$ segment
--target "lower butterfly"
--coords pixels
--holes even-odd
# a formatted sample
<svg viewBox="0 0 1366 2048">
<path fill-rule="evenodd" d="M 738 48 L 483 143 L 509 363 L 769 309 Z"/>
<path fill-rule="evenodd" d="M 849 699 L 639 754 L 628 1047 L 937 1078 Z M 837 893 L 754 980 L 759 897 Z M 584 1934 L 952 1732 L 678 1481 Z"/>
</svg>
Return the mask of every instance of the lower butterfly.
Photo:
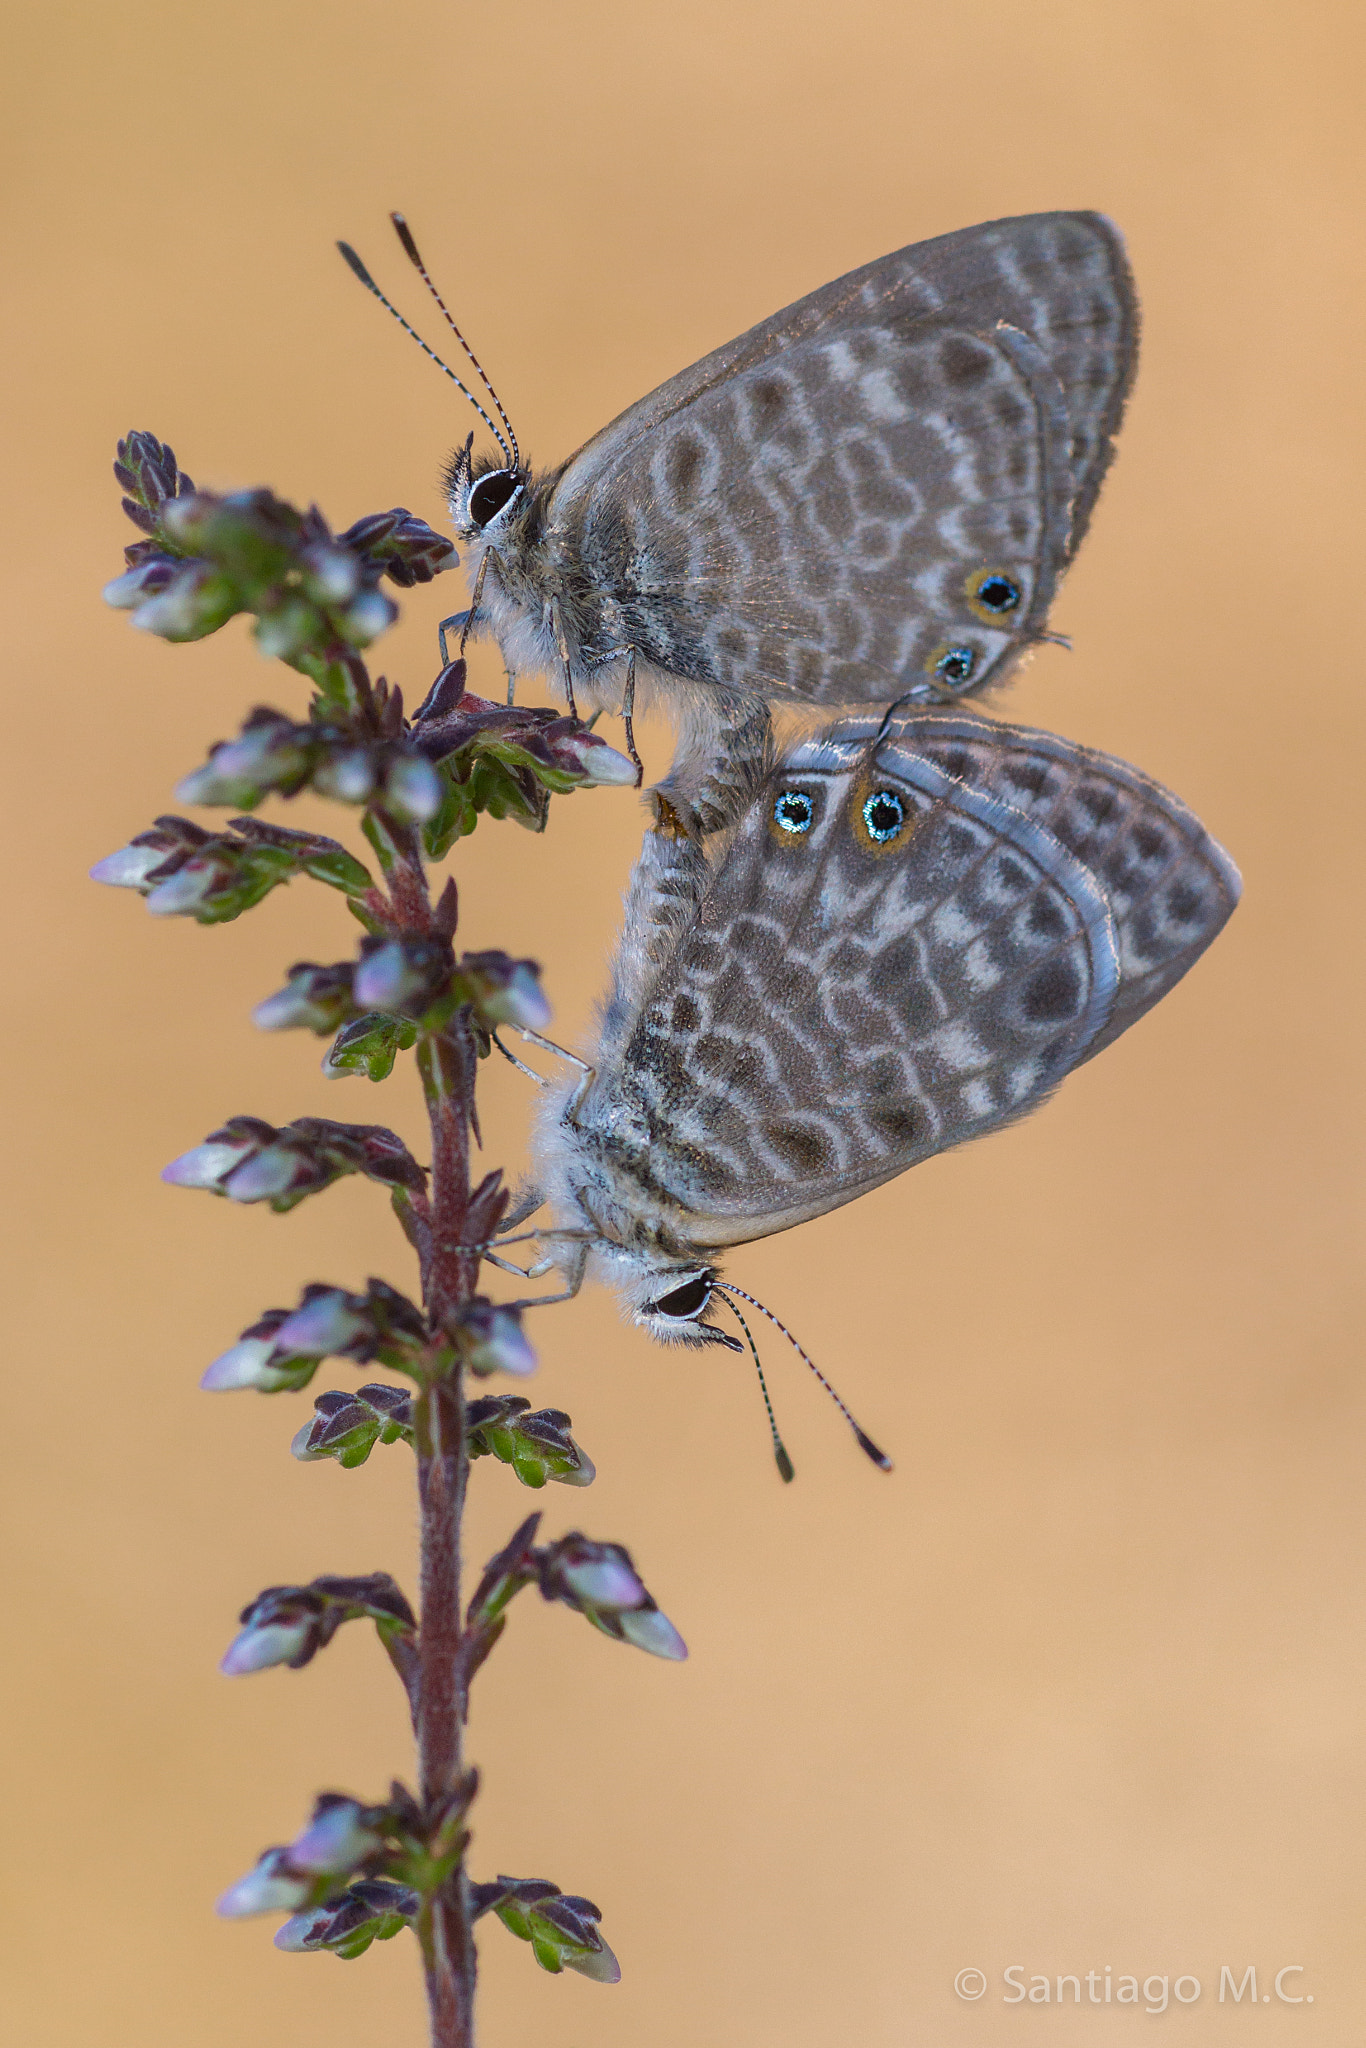
<svg viewBox="0 0 1366 2048">
<path fill-rule="evenodd" d="M 598 1042 L 567 1083 L 546 1088 L 534 1143 L 537 1185 L 521 1216 L 549 1207 L 536 1273 L 558 1268 L 571 1295 L 589 1274 L 616 1287 L 624 1312 L 658 1340 L 736 1345 L 712 1317 L 739 1292 L 719 1276 L 720 1253 L 835 1209 L 930 1157 L 1020 1119 L 1168 993 L 1223 928 L 1241 894 L 1236 867 L 1181 801 L 1124 762 L 1044 733 L 959 713 L 896 711 L 834 723 L 766 766 L 733 830 L 703 848 L 687 837 L 648 832 L 626 895 L 625 920 Z"/>
</svg>

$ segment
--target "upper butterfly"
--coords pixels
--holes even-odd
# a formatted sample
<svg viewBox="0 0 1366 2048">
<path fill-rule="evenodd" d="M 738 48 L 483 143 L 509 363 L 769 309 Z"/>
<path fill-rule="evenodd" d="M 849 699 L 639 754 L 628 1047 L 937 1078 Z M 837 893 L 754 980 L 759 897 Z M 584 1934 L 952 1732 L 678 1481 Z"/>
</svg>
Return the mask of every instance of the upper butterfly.
<svg viewBox="0 0 1366 2048">
<path fill-rule="evenodd" d="M 547 670 L 572 696 L 630 711 L 636 679 L 765 701 L 785 697 L 827 705 L 951 700 L 993 684 L 1043 632 L 1056 586 L 1081 541 L 1107 466 L 1136 364 L 1139 311 L 1119 232 L 1098 213 L 1047 213 L 988 223 L 903 249 L 816 291 L 673 378 L 602 430 L 568 461 L 539 475 L 524 465 L 507 416 L 482 373 L 501 426 L 479 405 L 503 452 L 498 459 L 458 450 L 447 473 L 448 498 L 474 591 L 470 615 L 497 637 L 510 677 Z M 435 294 L 405 223 L 394 217 L 406 250 Z M 352 250 L 340 245 L 363 283 L 384 298 Z"/>
<path fill-rule="evenodd" d="M 592 1063 L 571 1085 L 547 1092 L 533 1151 L 541 1194 L 553 1213 L 541 1241 L 574 1292 L 588 1269 L 617 1286 L 625 1310 L 656 1338 L 727 1342 L 704 1318 L 717 1284 L 717 1253 L 827 1212 L 940 1152 L 1014 1121 L 1151 1008 L 1192 965 L 1230 917 L 1241 891 L 1236 867 L 1179 800 L 1127 764 L 1059 738 L 957 712 L 893 713 L 831 725 L 773 765 L 728 841 L 709 848 L 649 831 L 631 881 L 613 985 Z"/>
</svg>

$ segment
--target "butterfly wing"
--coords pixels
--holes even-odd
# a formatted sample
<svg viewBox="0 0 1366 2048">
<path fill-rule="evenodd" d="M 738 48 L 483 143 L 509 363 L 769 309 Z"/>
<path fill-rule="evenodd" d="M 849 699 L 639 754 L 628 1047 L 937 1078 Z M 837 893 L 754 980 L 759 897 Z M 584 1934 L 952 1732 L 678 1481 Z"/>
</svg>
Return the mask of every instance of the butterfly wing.
<svg viewBox="0 0 1366 2048">
<path fill-rule="evenodd" d="M 892 720 L 878 761 L 895 770 L 902 741 L 956 779 L 997 796 L 1050 832 L 1098 877 L 1114 918 L 1120 965 L 1120 984 L 1111 1018 L 1083 1055 L 1090 1059 L 1142 1016 L 1183 976 L 1222 929 L 1239 901 L 1242 881 L 1233 862 L 1180 799 L 1125 762 L 1039 731 L 955 714 Z"/>
<path fill-rule="evenodd" d="M 1054 838 L 989 793 L 968 788 L 925 759 L 876 782 L 894 793 L 904 821 L 896 839 L 878 845 L 862 821 L 871 788 L 869 744 L 832 744 L 828 737 L 794 753 L 747 812 L 693 914 L 642 998 L 635 1026 L 572 1113 L 582 1149 L 635 1155 L 652 1191 L 685 1217 L 691 1243 L 744 1242 L 840 1204 L 924 1158 L 1022 1115 L 1054 1085 L 1109 1019 L 1119 979 L 1109 911 L 1091 872 Z M 798 793 L 812 814 L 806 831 L 788 835 L 773 818 L 781 793 Z"/>
<path fill-rule="evenodd" d="M 967 694 L 996 679 L 1042 628 L 1058 577 L 1079 540 L 1111 453 L 1136 354 L 1136 303 L 1117 232 L 1097 215 L 1059 213 L 991 223 L 887 256 L 786 309 L 641 400 L 568 463 L 546 507 L 550 527 L 570 535 L 602 603 L 601 642 L 635 646 L 657 666 L 699 681 L 831 702 Z"/>
<path fill-rule="evenodd" d="M 587 1142 L 636 1159 L 654 1194 L 687 1218 L 688 1241 L 705 1246 L 746 1242 L 842 1204 L 926 1158 L 1026 1115 L 1067 1072 L 1152 1006 L 1218 931 L 1236 900 L 1236 873 L 1179 802 L 1119 762 L 1022 729 L 1007 728 L 993 755 L 993 724 L 925 715 L 901 718 L 879 748 L 877 721 L 846 721 L 790 754 L 746 816 L 641 1002 L 634 1031 L 621 1037 L 575 1115 Z M 1073 835 L 1098 854 L 1105 881 L 1064 840 Z M 785 831 L 775 812 L 810 813 L 804 831 Z M 900 807 L 903 824 L 881 843 L 873 831 Z M 1006 791 L 1028 797 L 1038 815 L 1007 800 Z"/>
</svg>

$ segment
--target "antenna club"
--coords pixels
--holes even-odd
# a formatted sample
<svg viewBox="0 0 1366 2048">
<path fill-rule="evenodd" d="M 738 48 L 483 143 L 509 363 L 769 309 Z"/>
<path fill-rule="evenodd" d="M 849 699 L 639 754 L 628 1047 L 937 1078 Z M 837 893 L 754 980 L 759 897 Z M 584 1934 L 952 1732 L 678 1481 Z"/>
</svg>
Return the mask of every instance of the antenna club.
<svg viewBox="0 0 1366 2048">
<path fill-rule="evenodd" d="M 378 296 L 378 289 L 373 279 L 354 249 L 345 240 L 338 240 L 336 247 L 352 271 L 367 289 Z"/>
<path fill-rule="evenodd" d="M 775 1452 L 775 1460 L 780 1476 L 785 1483 L 791 1483 L 795 1477 L 795 1469 L 785 1447 L 780 1442 L 777 1446 Z"/>
<path fill-rule="evenodd" d="M 860 1429 L 855 1426 L 855 1435 L 859 1446 L 874 1464 L 882 1471 L 889 1472 L 894 1470 L 893 1461 Z"/>
<path fill-rule="evenodd" d="M 415 266 L 421 271 L 424 267 L 417 246 L 403 214 L 393 210 L 389 216 L 406 253 Z"/>
</svg>

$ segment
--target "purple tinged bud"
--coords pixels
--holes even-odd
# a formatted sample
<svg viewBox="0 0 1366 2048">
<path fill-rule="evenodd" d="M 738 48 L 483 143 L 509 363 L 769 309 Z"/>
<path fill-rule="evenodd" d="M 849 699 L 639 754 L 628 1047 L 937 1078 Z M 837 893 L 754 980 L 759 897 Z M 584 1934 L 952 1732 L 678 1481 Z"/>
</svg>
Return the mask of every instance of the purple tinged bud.
<svg viewBox="0 0 1366 2048">
<path fill-rule="evenodd" d="M 148 584 L 165 581 L 165 563 L 161 560 L 137 564 L 106 585 L 101 593 L 105 602 L 115 609 L 132 609 L 139 603 Z"/>
<path fill-rule="evenodd" d="M 688 1653 L 686 1644 L 666 1615 L 658 1609 L 637 1609 L 617 1613 L 614 1618 L 625 1640 L 651 1654 L 674 1661 L 686 1660 Z"/>
<path fill-rule="evenodd" d="M 612 1950 L 599 1936 L 601 1945 L 599 1950 L 561 1951 L 561 1960 L 565 1966 L 595 1981 L 606 1983 L 616 1983 L 620 1981 L 621 1971 L 619 1963 Z"/>
<path fill-rule="evenodd" d="M 130 844 L 118 850 L 95 864 L 89 872 L 90 878 L 106 885 L 141 889 L 150 873 L 168 858 L 168 849 Z"/>
<path fill-rule="evenodd" d="M 358 646 L 365 646 L 388 628 L 397 615 L 397 607 L 379 591 L 372 590 L 361 593 L 341 615 L 340 623 L 348 639 Z"/>
<path fill-rule="evenodd" d="M 319 1358 L 341 1352 L 368 1328 L 367 1321 L 348 1309 L 345 1291 L 337 1289 L 313 1297 L 286 1319 L 275 1333 L 274 1346 L 282 1352 Z"/>
<path fill-rule="evenodd" d="M 176 579 L 163 591 L 138 604 L 131 612 L 131 623 L 136 628 L 172 639 L 191 637 L 198 622 L 198 609 L 195 600 L 197 594 L 193 580 L 186 577 Z"/>
<path fill-rule="evenodd" d="M 378 947 L 364 956 L 356 968 L 353 980 L 354 1000 L 362 1010 L 393 1011 L 426 987 L 428 978 L 413 965 L 401 943 L 395 942 Z"/>
<path fill-rule="evenodd" d="M 528 1377 L 536 1370 L 537 1356 L 521 1329 L 519 1319 L 511 1312 L 495 1309 L 489 1319 L 486 1331 L 476 1337 L 467 1356 L 468 1367 L 477 1377 L 502 1372 L 514 1377 Z"/>
<path fill-rule="evenodd" d="M 163 882 L 152 888 L 145 898 L 147 910 L 155 915 L 189 915 L 197 911 L 214 890 L 221 877 L 221 870 L 214 861 L 191 859 Z"/>
<path fill-rule="evenodd" d="M 551 1021 L 552 1012 L 535 971 L 528 963 L 517 963 L 505 988 L 481 1003 L 482 1012 L 489 1022 L 496 1024 L 506 1023 L 517 1028 L 539 1030 Z"/>
<path fill-rule="evenodd" d="M 215 1189 L 255 1148 L 255 1141 L 248 1139 L 238 1142 L 210 1141 L 193 1148 L 173 1161 L 162 1170 L 161 1179 L 171 1185 L 195 1189 Z"/>
<path fill-rule="evenodd" d="M 273 1946 L 286 1953 L 311 1953 L 318 1945 L 317 1936 L 326 1927 L 332 1916 L 330 1906 L 295 1913 L 279 1927 L 273 1937 Z"/>
<path fill-rule="evenodd" d="M 441 808 L 444 794 L 442 779 L 431 763 L 422 754 L 401 755 L 392 762 L 385 780 L 385 798 L 394 810 L 417 823 L 425 823 L 435 817 Z"/>
<path fill-rule="evenodd" d="M 318 793 L 338 801 L 360 804 L 368 800 L 374 790 L 376 777 L 373 757 L 367 749 L 358 747 L 332 753 L 313 771 L 312 784 Z"/>
<path fill-rule="evenodd" d="M 263 790 L 288 779 L 290 773 L 303 771 L 307 756 L 285 720 L 266 720 L 250 725 L 237 739 L 216 746 L 207 762 L 187 776 L 175 787 L 178 799 L 187 803 L 210 805 L 233 805 L 253 802 Z"/>
<path fill-rule="evenodd" d="M 315 1887 L 311 1877 L 291 1874 L 285 1861 L 287 1852 L 278 1848 L 266 1852 L 255 1867 L 222 1895 L 216 1903 L 216 1911 L 221 1916 L 234 1918 L 281 1911 L 294 1912 L 306 1903 Z"/>
<path fill-rule="evenodd" d="M 649 1598 L 645 1587 L 629 1565 L 617 1559 L 610 1557 L 563 1564 L 559 1574 L 567 1588 L 586 1606 L 609 1612 L 637 1608 Z"/>
<path fill-rule="evenodd" d="M 269 1199 L 285 1192 L 295 1185 L 305 1167 L 297 1154 L 285 1147 L 270 1144 L 258 1151 L 230 1174 L 224 1183 L 223 1191 L 233 1202 L 248 1203 Z"/>
<path fill-rule="evenodd" d="M 336 1875 L 350 1873 L 382 1844 L 383 1836 L 362 1824 L 360 1818 L 363 1808 L 354 1800 L 339 1799 L 326 1807 L 288 1848 L 287 1853 L 291 1867 L 317 1875 Z"/>
<path fill-rule="evenodd" d="M 201 1389 L 209 1391 L 224 1391 L 251 1388 L 274 1392 L 294 1375 L 271 1372 L 267 1362 L 276 1347 L 273 1338 L 245 1338 L 220 1355 L 207 1367 L 199 1382 Z"/>
<path fill-rule="evenodd" d="M 305 1617 L 293 1622 L 277 1622 L 245 1627 L 233 1641 L 220 1663 L 220 1671 L 229 1676 L 243 1675 L 289 1662 L 307 1643 L 316 1625 L 313 1617 Z"/>
<path fill-rule="evenodd" d="M 303 1027 L 311 1028 L 322 1019 L 318 1006 L 310 999 L 305 985 L 292 984 L 278 991 L 255 1006 L 251 1014 L 254 1023 L 263 1030 L 280 1030 Z"/>
<path fill-rule="evenodd" d="M 614 749 L 604 741 L 577 741 L 562 743 L 563 752 L 574 751 L 576 762 L 588 786 L 635 785 L 640 772 L 629 758 Z"/>
<path fill-rule="evenodd" d="M 192 493 L 188 495 L 164 500 L 159 508 L 159 515 L 165 531 L 180 545 L 194 547 L 201 539 L 200 525 L 211 502 L 209 494 Z"/>
<path fill-rule="evenodd" d="M 309 549 L 303 558 L 309 591 L 321 602 L 328 604 L 346 604 L 354 597 L 359 586 L 361 574 L 360 561 L 346 548 L 319 544 Z"/>
</svg>

